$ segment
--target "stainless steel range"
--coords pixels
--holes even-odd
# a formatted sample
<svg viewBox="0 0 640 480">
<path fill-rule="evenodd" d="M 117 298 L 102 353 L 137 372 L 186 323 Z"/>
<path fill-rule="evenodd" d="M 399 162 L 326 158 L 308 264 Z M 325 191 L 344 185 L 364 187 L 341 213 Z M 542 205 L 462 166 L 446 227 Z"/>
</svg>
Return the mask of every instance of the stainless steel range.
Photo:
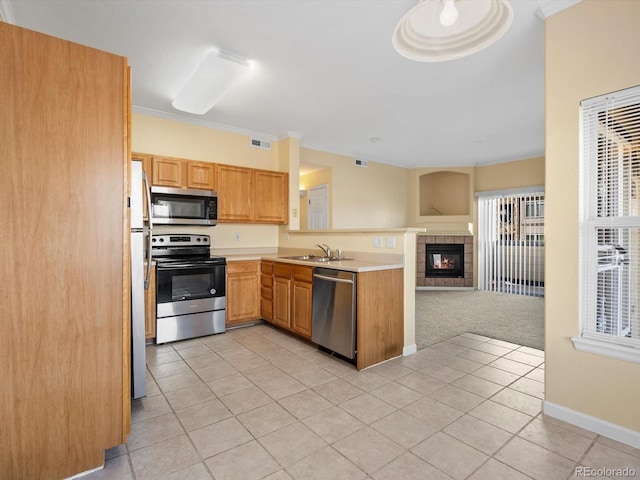
<svg viewBox="0 0 640 480">
<path fill-rule="evenodd" d="M 210 237 L 206 235 L 177 234 L 153 235 L 152 242 L 152 257 L 157 261 L 156 291 L 157 311 L 156 344 L 225 332 L 226 298 L 225 287 L 226 259 L 222 257 L 210 257 Z"/>
</svg>

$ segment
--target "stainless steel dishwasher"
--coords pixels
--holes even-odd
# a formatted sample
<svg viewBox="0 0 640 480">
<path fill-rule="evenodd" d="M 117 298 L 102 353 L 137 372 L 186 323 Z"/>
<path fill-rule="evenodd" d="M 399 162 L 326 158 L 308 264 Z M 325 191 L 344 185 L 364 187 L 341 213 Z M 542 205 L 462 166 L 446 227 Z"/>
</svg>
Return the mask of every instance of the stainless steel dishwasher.
<svg viewBox="0 0 640 480">
<path fill-rule="evenodd" d="M 318 345 L 353 360 L 356 355 L 356 284 L 357 274 L 352 272 L 316 267 L 313 274 L 312 307 L 312 341 Z"/>
</svg>

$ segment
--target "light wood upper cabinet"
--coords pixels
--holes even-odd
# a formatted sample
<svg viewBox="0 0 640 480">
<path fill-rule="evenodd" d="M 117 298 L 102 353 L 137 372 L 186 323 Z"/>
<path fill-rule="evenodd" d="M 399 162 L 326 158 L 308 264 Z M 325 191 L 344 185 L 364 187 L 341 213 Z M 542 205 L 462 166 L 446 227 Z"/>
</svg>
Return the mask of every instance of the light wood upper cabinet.
<svg viewBox="0 0 640 480">
<path fill-rule="evenodd" d="M 156 186 L 163 186 L 181 188 L 186 181 L 184 170 L 186 169 L 186 165 L 184 161 L 179 159 L 162 157 L 152 157 L 152 184 Z"/>
<path fill-rule="evenodd" d="M 260 170 L 254 170 L 254 194 L 252 220 L 258 223 L 267 223 L 284 224 L 288 223 L 288 174 L 283 172 Z"/>
<path fill-rule="evenodd" d="M 135 154 L 136 158 L 143 159 L 143 165 L 150 164 L 148 172 L 152 185 L 179 188 L 215 190 L 218 194 L 218 223 L 252 223 L 287 224 L 289 205 L 288 173 L 276 171 L 256 169 L 224 164 L 196 161 L 178 158 L 154 156 L 147 154 Z"/>
<path fill-rule="evenodd" d="M 187 172 L 187 188 L 196 189 L 216 190 L 215 175 L 215 163 L 197 162 L 188 161 L 186 162 Z"/>
<path fill-rule="evenodd" d="M 218 200 L 218 222 L 235 222 L 250 223 L 252 222 L 253 176 L 252 169 L 234 166 L 218 164 L 216 169 Z"/>
<path fill-rule="evenodd" d="M 260 260 L 252 260 L 250 261 L 230 261 L 227 265 L 227 277 L 226 294 L 227 298 L 226 317 L 226 324 L 228 325 L 260 318 Z"/>
</svg>

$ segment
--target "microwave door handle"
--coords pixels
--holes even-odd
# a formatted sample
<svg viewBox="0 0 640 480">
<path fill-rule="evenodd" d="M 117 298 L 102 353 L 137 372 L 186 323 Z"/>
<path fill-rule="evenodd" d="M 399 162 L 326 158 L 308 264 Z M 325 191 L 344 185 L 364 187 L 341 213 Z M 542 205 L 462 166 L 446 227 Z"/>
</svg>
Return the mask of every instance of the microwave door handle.
<svg viewBox="0 0 640 480">
<path fill-rule="evenodd" d="M 145 190 L 147 202 L 147 209 L 148 225 L 149 227 L 147 235 L 147 268 L 144 283 L 144 289 L 147 290 L 149 289 L 152 264 L 152 258 L 151 254 L 152 250 L 152 233 L 153 229 L 152 214 L 152 205 L 150 188 L 147 174 L 143 170 L 142 174 Z"/>
</svg>

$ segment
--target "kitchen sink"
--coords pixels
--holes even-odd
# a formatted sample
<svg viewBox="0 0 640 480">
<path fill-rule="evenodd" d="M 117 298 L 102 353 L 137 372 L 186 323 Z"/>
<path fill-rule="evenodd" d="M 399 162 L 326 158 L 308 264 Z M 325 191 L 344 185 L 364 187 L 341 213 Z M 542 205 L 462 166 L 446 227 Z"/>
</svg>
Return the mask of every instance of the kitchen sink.
<svg viewBox="0 0 640 480">
<path fill-rule="evenodd" d="M 333 261 L 337 261 L 354 260 L 349 258 L 340 258 L 332 256 L 330 257 L 322 256 L 322 257 L 311 254 L 309 255 L 290 256 L 286 256 L 278 257 L 284 259 L 305 261 L 318 262 L 323 263 Z"/>
</svg>

